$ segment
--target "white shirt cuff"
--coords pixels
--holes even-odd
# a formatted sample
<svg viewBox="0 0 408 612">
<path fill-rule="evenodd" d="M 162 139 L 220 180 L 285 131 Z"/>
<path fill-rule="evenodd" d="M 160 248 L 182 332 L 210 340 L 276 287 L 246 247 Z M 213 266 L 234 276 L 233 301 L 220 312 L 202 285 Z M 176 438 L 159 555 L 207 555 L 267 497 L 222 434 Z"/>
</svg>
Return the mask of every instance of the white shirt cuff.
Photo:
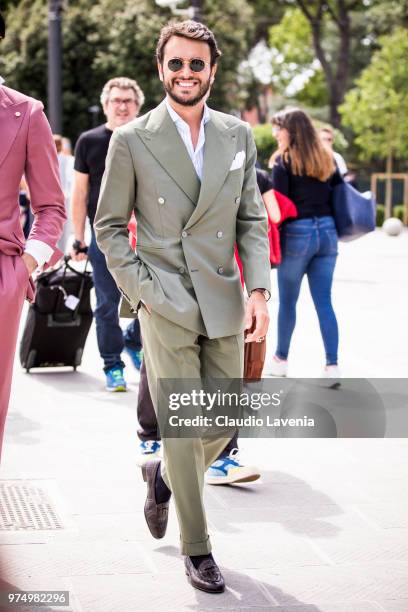
<svg viewBox="0 0 408 612">
<path fill-rule="evenodd" d="M 42 267 L 51 257 L 54 251 L 49 245 L 41 241 L 34 239 L 29 239 L 25 246 L 25 252 L 31 255 L 38 263 L 38 267 Z"/>
</svg>

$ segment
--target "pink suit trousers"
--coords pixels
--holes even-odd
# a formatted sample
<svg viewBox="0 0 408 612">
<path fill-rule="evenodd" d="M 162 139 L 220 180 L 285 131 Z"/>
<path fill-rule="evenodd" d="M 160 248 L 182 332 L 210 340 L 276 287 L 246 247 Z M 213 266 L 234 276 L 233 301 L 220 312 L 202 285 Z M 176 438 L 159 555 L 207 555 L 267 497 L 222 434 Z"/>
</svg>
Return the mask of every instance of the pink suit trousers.
<svg viewBox="0 0 408 612">
<path fill-rule="evenodd" d="M 58 161 L 52 134 L 41 103 L 5 86 L 0 85 L 0 304 L 0 456 L 10 393 L 13 364 L 18 330 L 22 307 L 26 297 L 31 302 L 34 297 L 34 284 L 21 257 L 24 251 L 24 238 L 19 219 L 19 187 L 22 176 L 25 175 L 29 189 L 34 221 L 29 238 L 44 242 L 54 250 L 50 265 L 62 255 L 55 246 L 61 234 L 64 222 L 66 218 L 63 193 L 60 186 Z"/>
</svg>

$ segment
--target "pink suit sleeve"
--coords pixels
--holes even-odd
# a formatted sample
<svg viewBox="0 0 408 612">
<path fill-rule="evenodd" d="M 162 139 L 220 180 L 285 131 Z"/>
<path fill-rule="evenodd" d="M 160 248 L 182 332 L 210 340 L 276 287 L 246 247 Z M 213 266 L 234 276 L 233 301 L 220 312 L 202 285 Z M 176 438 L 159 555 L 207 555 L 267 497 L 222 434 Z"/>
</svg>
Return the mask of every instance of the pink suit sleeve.
<svg viewBox="0 0 408 612">
<path fill-rule="evenodd" d="M 34 222 L 28 239 L 40 240 L 50 246 L 55 251 L 47 265 L 53 265 L 63 254 L 56 248 L 56 244 L 61 235 L 66 216 L 64 198 L 60 183 L 57 154 L 50 127 L 43 111 L 43 105 L 39 102 L 34 102 L 31 111 L 27 142 L 27 153 L 25 171 L 25 176 L 29 187 L 31 204 L 34 217 Z"/>
</svg>

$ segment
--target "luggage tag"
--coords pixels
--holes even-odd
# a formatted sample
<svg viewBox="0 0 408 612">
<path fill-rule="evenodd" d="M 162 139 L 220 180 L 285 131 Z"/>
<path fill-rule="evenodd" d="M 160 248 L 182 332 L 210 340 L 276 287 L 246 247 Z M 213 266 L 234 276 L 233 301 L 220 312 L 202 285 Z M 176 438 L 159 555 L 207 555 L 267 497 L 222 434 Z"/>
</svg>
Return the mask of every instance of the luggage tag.
<svg viewBox="0 0 408 612">
<path fill-rule="evenodd" d="M 74 295 L 70 294 L 67 294 L 67 293 L 64 287 L 60 285 L 57 285 L 50 288 L 54 290 L 59 290 L 63 293 L 64 299 L 64 305 L 69 309 L 73 311 L 75 311 L 80 301 L 80 299 Z"/>
<path fill-rule="evenodd" d="M 64 303 L 67 308 L 71 310 L 75 310 L 79 302 L 79 298 L 71 294 L 65 296 Z"/>
</svg>

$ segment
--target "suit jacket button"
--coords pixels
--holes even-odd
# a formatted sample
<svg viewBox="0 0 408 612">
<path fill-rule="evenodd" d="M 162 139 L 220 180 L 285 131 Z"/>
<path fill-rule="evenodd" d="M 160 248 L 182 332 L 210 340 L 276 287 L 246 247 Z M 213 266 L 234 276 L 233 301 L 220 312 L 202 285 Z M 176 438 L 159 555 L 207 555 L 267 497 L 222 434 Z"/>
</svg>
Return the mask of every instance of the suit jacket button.
<svg viewBox="0 0 408 612">
<path fill-rule="evenodd" d="M 184 274 L 185 272 L 185 268 L 182 266 L 178 268 L 178 272 L 181 274 Z"/>
<path fill-rule="evenodd" d="M 222 275 L 224 273 L 224 269 L 221 265 L 217 270 L 218 274 Z"/>
<path fill-rule="evenodd" d="M 158 198 L 158 203 L 162 205 L 165 204 L 165 198 L 161 197 Z"/>
<path fill-rule="evenodd" d="M 240 197 L 236 197 L 235 200 L 235 202 L 237 205 L 240 204 L 241 199 Z"/>
<path fill-rule="evenodd" d="M 223 237 L 223 233 L 222 231 L 218 231 L 217 234 L 217 238 L 219 239 Z"/>
<path fill-rule="evenodd" d="M 181 233 L 182 238 L 186 238 L 188 235 L 187 231 L 182 231 L 182 235 Z"/>
<path fill-rule="evenodd" d="M 18 117 L 22 116 L 21 115 L 21 112 L 17 111 L 16 113 L 15 111 L 15 116 Z"/>
</svg>

